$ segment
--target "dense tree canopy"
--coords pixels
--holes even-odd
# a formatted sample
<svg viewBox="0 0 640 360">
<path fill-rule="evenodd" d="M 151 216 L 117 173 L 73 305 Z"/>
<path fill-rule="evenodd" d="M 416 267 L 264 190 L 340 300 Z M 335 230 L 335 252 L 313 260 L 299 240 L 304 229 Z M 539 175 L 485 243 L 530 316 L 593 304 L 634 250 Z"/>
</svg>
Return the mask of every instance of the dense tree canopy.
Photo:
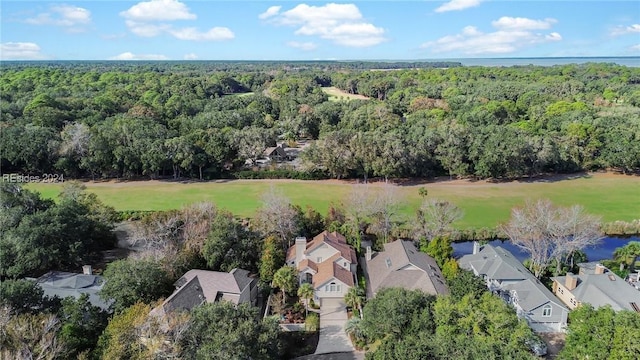
<svg viewBox="0 0 640 360">
<path fill-rule="evenodd" d="M 56 171 L 71 177 L 187 176 L 197 178 L 213 178 L 242 166 L 247 159 L 254 161 L 267 146 L 274 146 L 277 135 L 287 139 L 305 138 L 320 139 L 303 154 L 310 168 L 318 168 L 333 177 L 377 176 L 386 178 L 416 176 L 425 177 L 441 174 L 487 178 L 513 178 L 543 173 L 612 168 L 628 173 L 640 170 L 640 69 L 617 65 L 593 63 L 550 66 L 464 67 L 453 64 L 414 64 L 413 70 L 404 63 L 376 64 L 382 68 L 395 68 L 399 71 L 368 71 L 375 63 L 313 62 L 300 64 L 268 63 L 159 63 L 149 64 L 99 63 L 91 64 L 13 63 L 0 76 L 1 164 L 4 172 L 39 174 Z M 369 100 L 331 101 L 320 87 L 334 86 L 350 94 L 360 94 Z"/>
<path fill-rule="evenodd" d="M 568 333 L 565 346 L 559 355 L 558 359 L 583 359 L 588 357 L 602 359 L 635 359 L 640 352 L 640 344 L 634 340 L 640 330 L 640 314 L 628 310 L 616 312 L 608 306 L 595 309 L 590 304 L 583 304 L 569 314 L 569 320 Z"/>
<path fill-rule="evenodd" d="M 488 292 L 476 295 L 448 296 L 435 298 L 418 291 L 410 291 L 402 289 L 383 289 L 364 306 L 364 320 L 350 325 L 350 333 L 355 335 L 361 332 L 366 341 L 372 342 L 378 339 L 382 341 L 375 351 L 367 353 L 367 359 L 475 359 L 481 354 L 482 358 L 493 359 L 535 359 L 530 349 L 531 344 L 540 341 L 524 321 L 519 319 L 513 310 L 498 297 Z"/>
<path fill-rule="evenodd" d="M 195 309 L 192 313 L 189 325 L 181 341 L 184 359 L 209 359 L 232 360 L 255 359 L 259 360 L 278 359 L 282 350 L 279 340 L 279 327 L 276 319 L 268 318 L 259 320 L 260 316 L 258 309 L 247 304 L 242 304 L 236 307 L 231 302 L 208 303 Z"/>
<path fill-rule="evenodd" d="M 19 184 L 4 182 L 0 182 L 0 204 L 3 210 L 0 215 L 2 230 L 0 234 L 0 277 L 39 276 L 50 270 L 76 270 L 86 263 L 91 263 L 100 257 L 100 251 L 111 248 L 116 241 L 112 230 L 115 213 L 113 209 L 105 206 L 92 194 L 85 193 L 83 188 L 71 183 L 65 186 L 57 203 L 40 199 L 39 195 L 22 188 Z"/>
<path fill-rule="evenodd" d="M 170 294 L 172 289 L 172 282 L 168 274 L 159 262 L 149 259 L 139 259 L 127 258 L 129 259 L 118 260 L 113 262 L 108 265 L 103 275 L 106 281 L 100 293 L 101 297 L 106 300 L 113 300 L 115 311 L 121 311 L 138 302 L 150 303 Z"/>
</svg>

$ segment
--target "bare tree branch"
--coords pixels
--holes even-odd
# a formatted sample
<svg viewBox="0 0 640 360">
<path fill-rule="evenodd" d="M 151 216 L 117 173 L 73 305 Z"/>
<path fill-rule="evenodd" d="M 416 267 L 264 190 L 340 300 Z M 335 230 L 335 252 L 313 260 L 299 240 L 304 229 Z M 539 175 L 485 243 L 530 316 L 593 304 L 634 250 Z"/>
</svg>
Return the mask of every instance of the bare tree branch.
<svg viewBox="0 0 640 360">
<path fill-rule="evenodd" d="M 299 230 L 298 218 L 296 210 L 293 207 L 289 198 L 279 191 L 272 185 L 270 190 L 262 195 L 262 207 L 257 210 L 253 224 L 256 229 L 261 232 L 264 237 L 272 234 L 276 235 L 280 239 L 285 250 L 292 245 L 292 241 Z"/>
<path fill-rule="evenodd" d="M 573 206 L 569 208 L 556 207 L 547 199 L 534 202 L 528 201 L 523 208 L 514 208 L 509 223 L 501 228 L 513 243 L 531 255 L 531 269 L 536 277 L 540 277 L 551 262 L 551 260 L 556 260 L 556 276 L 559 272 L 562 258 L 568 257 L 576 251 L 595 245 L 603 238 L 600 228 L 600 218 L 586 214 L 581 206 Z"/>
<path fill-rule="evenodd" d="M 414 233 L 417 238 L 422 238 L 428 241 L 436 237 L 446 235 L 452 231 L 452 224 L 463 217 L 463 212 L 454 204 L 447 201 L 437 199 L 425 199 L 417 211 L 417 218 L 414 227 Z"/>
</svg>

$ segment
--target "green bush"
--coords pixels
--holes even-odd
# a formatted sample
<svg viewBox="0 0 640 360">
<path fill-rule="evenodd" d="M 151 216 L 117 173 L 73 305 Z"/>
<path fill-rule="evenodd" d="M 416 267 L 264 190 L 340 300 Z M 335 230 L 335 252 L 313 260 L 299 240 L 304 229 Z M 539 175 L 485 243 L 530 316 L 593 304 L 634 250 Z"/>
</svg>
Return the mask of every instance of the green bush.
<svg viewBox="0 0 640 360">
<path fill-rule="evenodd" d="M 305 321 L 305 330 L 311 332 L 315 332 L 319 330 L 320 320 L 319 321 L 319 316 L 316 312 L 312 312 L 310 313 L 309 313 Z"/>
<path fill-rule="evenodd" d="M 239 171 L 233 173 L 233 177 L 237 179 L 285 179 L 308 180 L 317 180 L 328 179 L 329 177 L 324 171 L 316 170 L 310 172 L 287 169 L 275 169 L 273 170 L 257 170 L 259 171 L 247 170 Z"/>
</svg>

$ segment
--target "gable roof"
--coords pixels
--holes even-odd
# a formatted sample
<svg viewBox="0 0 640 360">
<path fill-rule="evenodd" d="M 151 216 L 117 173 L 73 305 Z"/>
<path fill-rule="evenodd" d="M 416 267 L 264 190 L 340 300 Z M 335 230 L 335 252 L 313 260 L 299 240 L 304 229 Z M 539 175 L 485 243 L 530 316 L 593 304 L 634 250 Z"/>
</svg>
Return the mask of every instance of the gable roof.
<svg viewBox="0 0 640 360">
<path fill-rule="evenodd" d="M 503 281 L 509 282 L 502 288 L 505 290 L 514 291 L 518 299 L 518 306 L 527 312 L 547 303 L 551 302 L 563 308 L 566 308 L 533 274 L 527 270 L 525 266 L 508 251 L 501 247 L 488 244 L 483 246 L 478 253 L 466 255 L 459 259 L 459 263 L 461 268 L 474 271 L 477 275 L 483 275 L 492 280 Z"/>
<path fill-rule="evenodd" d="M 349 286 L 354 286 L 355 283 L 353 275 L 350 270 L 345 269 L 336 263 L 335 261 L 340 258 L 340 254 L 335 254 L 335 255 L 319 264 L 317 264 L 317 273 L 312 277 L 312 284 L 315 290 L 317 289 L 333 279 L 336 279 Z"/>
<path fill-rule="evenodd" d="M 337 232 L 329 232 L 325 230 L 321 233 L 315 236 L 312 240 L 306 243 L 305 255 L 322 245 L 325 244 L 332 247 L 339 252 L 341 256 L 353 264 L 357 262 L 357 258 L 355 250 L 349 245 L 348 245 L 344 236 Z M 290 261 L 296 259 L 296 251 L 298 244 L 294 244 L 287 249 L 286 261 Z"/>
<path fill-rule="evenodd" d="M 235 268 L 230 273 L 202 270 L 190 270 L 174 283 L 177 289 L 163 302 L 162 307 L 165 311 L 177 309 L 190 309 L 204 302 L 214 302 L 223 299 L 238 304 L 241 292 L 257 280 L 250 277 L 248 271 Z"/>
<path fill-rule="evenodd" d="M 315 236 L 312 241 L 308 242 L 305 252 L 305 254 L 324 244 L 328 245 L 340 252 L 341 256 L 347 260 L 352 264 L 357 262 L 357 259 L 355 251 L 352 247 L 348 245 L 344 236 L 337 232 L 329 232 L 325 230 L 321 233 Z M 295 249 L 294 251 L 294 257 L 295 255 Z"/>
<path fill-rule="evenodd" d="M 459 260 L 460 267 L 465 269 L 474 271 L 478 275 L 483 275 L 488 278 L 502 281 L 506 280 L 511 281 L 524 280 L 533 276 L 524 266 L 521 262 L 514 257 L 510 252 L 498 246 L 495 247 L 489 244 L 483 246 L 477 254 L 470 254 L 462 256 Z"/>
<path fill-rule="evenodd" d="M 367 270 L 371 287 L 371 292 L 376 293 L 380 288 L 389 287 L 402 287 L 408 289 L 419 289 L 423 291 L 434 295 L 441 294 L 448 294 L 449 292 L 443 276 L 437 264 L 433 258 L 426 254 L 419 251 L 411 241 L 397 240 L 391 243 L 384 244 L 385 250 L 376 254 L 371 260 L 367 262 Z"/>
<path fill-rule="evenodd" d="M 268 147 L 264 150 L 263 155 L 264 156 L 270 157 L 274 155 L 284 157 L 287 155 L 284 149 L 280 146 L 275 146 L 277 147 Z"/>
<path fill-rule="evenodd" d="M 36 283 L 43 289 L 44 295 L 51 297 L 57 296 L 61 299 L 72 296 L 78 299 L 83 293 L 89 296 L 89 302 L 93 305 L 106 310 L 113 301 L 104 301 L 98 294 L 104 285 L 105 280 L 101 276 L 89 274 L 84 274 L 56 271 L 51 271 L 36 279 Z"/>
<path fill-rule="evenodd" d="M 613 272 L 605 268 L 604 274 L 595 274 L 595 263 L 583 263 L 579 265 L 581 270 L 579 275 L 572 275 L 578 279 L 576 288 L 570 291 L 580 303 L 588 303 L 597 308 L 605 305 L 609 305 L 615 310 L 629 310 L 638 311 L 630 304 L 634 303 L 640 307 L 640 292 Z M 564 285 L 566 280 L 566 276 L 558 276 L 551 279 Z"/>
<path fill-rule="evenodd" d="M 518 299 L 518 306 L 528 312 L 538 308 L 548 303 L 552 303 L 565 309 L 565 307 L 539 280 L 534 278 L 529 278 L 518 282 L 504 286 L 506 290 L 512 290 L 516 292 Z"/>
<path fill-rule="evenodd" d="M 315 271 L 316 272 L 318 272 L 318 267 L 316 263 L 308 259 L 303 259 L 298 265 L 298 269 L 299 271 L 303 271 L 305 268 L 309 268 Z"/>
</svg>

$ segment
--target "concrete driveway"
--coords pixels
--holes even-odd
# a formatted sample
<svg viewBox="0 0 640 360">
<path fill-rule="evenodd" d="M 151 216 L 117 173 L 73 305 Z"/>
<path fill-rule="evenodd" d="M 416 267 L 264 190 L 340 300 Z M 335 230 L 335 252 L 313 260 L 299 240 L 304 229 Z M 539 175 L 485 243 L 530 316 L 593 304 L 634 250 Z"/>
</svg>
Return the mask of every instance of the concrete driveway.
<svg viewBox="0 0 640 360">
<path fill-rule="evenodd" d="M 343 299 L 325 299 L 322 299 L 320 313 L 320 332 L 318 345 L 314 354 L 342 353 L 347 352 L 352 352 L 355 350 L 350 340 L 344 331 L 344 327 L 347 320 L 347 311 Z"/>
<path fill-rule="evenodd" d="M 350 353 L 333 353 L 329 354 L 309 355 L 302 357 L 297 358 L 294 360 L 364 360 L 365 358 L 364 353 L 356 352 Z"/>
</svg>

